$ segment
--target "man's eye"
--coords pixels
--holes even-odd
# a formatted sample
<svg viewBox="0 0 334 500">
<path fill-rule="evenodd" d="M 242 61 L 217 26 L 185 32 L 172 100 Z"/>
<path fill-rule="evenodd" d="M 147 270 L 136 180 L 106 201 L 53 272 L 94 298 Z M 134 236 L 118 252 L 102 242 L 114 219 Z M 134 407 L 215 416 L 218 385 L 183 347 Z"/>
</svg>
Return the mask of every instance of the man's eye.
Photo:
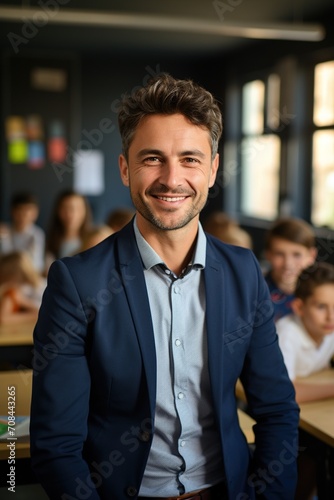
<svg viewBox="0 0 334 500">
<path fill-rule="evenodd" d="M 196 163 L 199 161 L 195 158 L 188 157 L 190 158 L 186 158 L 185 157 L 184 162 L 189 163 Z"/>
<path fill-rule="evenodd" d="M 148 157 L 144 159 L 144 162 L 147 163 L 157 163 L 161 160 L 157 157 Z"/>
</svg>

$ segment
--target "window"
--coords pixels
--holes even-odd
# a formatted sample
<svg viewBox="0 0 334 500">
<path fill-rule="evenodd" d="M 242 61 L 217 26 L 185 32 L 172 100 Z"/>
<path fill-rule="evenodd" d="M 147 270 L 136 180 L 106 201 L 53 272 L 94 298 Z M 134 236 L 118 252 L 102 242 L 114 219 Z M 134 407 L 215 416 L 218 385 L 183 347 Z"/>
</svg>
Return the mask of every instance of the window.
<svg viewBox="0 0 334 500">
<path fill-rule="evenodd" d="M 312 195 L 311 218 L 312 223 L 316 226 L 334 229 L 334 95 L 333 91 L 334 85 L 334 61 L 329 61 L 316 65 L 314 75 L 314 98 L 313 121 L 316 129 L 313 135 L 312 176 Z"/>
<path fill-rule="evenodd" d="M 268 220 L 274 220 L 278 214 L 280 159 L 281 144 L 279 136 L 273 132 L 279 127 L 279 99 L 280 81 L 278 75 L 272 74 L 266 81 L 256 80 L 247 83 L 243 86 L 242 97 L 242 128 L 243 138 L 241 142 L 241 196 L 240 207 L 242 215 Z"/>
</svg>

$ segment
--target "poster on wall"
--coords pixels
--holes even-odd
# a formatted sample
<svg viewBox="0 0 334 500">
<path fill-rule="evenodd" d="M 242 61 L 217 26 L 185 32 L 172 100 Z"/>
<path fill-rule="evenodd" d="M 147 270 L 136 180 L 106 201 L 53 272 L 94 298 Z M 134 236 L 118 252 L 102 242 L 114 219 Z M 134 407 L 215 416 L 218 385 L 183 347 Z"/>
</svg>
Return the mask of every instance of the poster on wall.
<svg viewBox="0 0 334 500">
<path fill-rule="evenodd" d="M 74 190 L 84 195 L 91 195 L 95 196 L 103 193 L 105 188 L 104 175 L 104 156 L 102 150 L 77 150 L 74 155 L 73 164 L 73 180 Z"/>
</svg>

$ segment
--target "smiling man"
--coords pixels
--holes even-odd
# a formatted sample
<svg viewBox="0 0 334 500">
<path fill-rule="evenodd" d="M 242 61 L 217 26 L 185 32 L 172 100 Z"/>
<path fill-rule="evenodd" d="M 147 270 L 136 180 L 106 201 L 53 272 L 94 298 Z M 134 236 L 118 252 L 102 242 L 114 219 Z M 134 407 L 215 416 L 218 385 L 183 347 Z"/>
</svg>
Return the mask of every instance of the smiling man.
<svg viewBox="0 0 334 500">
<path fill-rule="evenodd" d="M 243 500 L 257 498 L 293 500 L 296 481 L 298 411 L 292 384 L 289 379 L 277 341 L 271 299 L 254 254 L 244 248 L 229 246 L 204 233 L 199 220 L 200 213 L 206 203 L 209 189 L 214 184 L 219 164 L 218 143 L 223 129 L 219 107 L 210 93 L 190 80 L 177 80 L 168 75 L 160 75 L 123 100 L 119 115 L 119 125 L 123 146 L 119 161 L 122 182 L 129 187 L 137 215 L 127 226 L 95 247 L 77 256 L 56 261 L 49 271 L 49 281 L 34 334 L 36 359 L 31 418 L 31 448 L 33 468 L 51 499 L 100 499 L 111 500 L 142 499 Z M 252 455 L 239 425 L 234 387 L 239 377 L 242 381 L 253 417 L 257 420 L 255 451 Z"/>
</svg>

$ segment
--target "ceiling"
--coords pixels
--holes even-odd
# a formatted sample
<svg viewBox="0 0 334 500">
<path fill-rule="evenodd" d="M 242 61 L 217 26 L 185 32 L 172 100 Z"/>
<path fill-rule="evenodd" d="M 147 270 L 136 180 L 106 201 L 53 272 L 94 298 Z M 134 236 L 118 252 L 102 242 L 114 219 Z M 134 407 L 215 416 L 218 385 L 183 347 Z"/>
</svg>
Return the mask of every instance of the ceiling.
<svg viewBox="0 0 334 500">
<path fill-rule="evenodd" d="M 36 0 L 27 1 L 11 0 L 4 1 L 0 0 L 0 42 L 2 48 L 13 50 L 13 45 L 20 49 L 24 47 L 43 49 L 64 49 L 98 53 L 136 54 L 140 52 L 166 54 L 173 56 L 200 55 L 219 53 L 227 53 L 250 42 L 247 38 L 236 36 L 225 36 L 192 30 L 188 31 L 176 29 L 180 19 L 184 22 L 191 20 L 217 25 L 241 23 L 253 24 L 264 23 L 287 23 L 292 24 L 309 22 L 314 23 L 320 21 L 333 6 L 333 0 L 225 0 L 221 1 L 209 0 L 142 0 L 138 2 L 127 0 Z M 58 13 L 74 13 L 74 20 L 78 20 L 77 12 L 81 10 L 110 13 L 131 14 L 135 23 L 142 15 L 146 22 L 146 27 L 102 26 L 91 26 L 85 22 L 82 26 L 57 22 Z M 29 7 L 38 8 L 45 21 L 43 26 L 36 27 L 20 14 L 22 8 Z M 1 15 L 1 10 L 3 6 L 20 8 L 17 21 L 4 20 Z M 165 29 L 158 28 L 158 21 L 167 17 Z M 52 5 L 55 10 L 43 9 L 42 6 Z"/>
</svg>

